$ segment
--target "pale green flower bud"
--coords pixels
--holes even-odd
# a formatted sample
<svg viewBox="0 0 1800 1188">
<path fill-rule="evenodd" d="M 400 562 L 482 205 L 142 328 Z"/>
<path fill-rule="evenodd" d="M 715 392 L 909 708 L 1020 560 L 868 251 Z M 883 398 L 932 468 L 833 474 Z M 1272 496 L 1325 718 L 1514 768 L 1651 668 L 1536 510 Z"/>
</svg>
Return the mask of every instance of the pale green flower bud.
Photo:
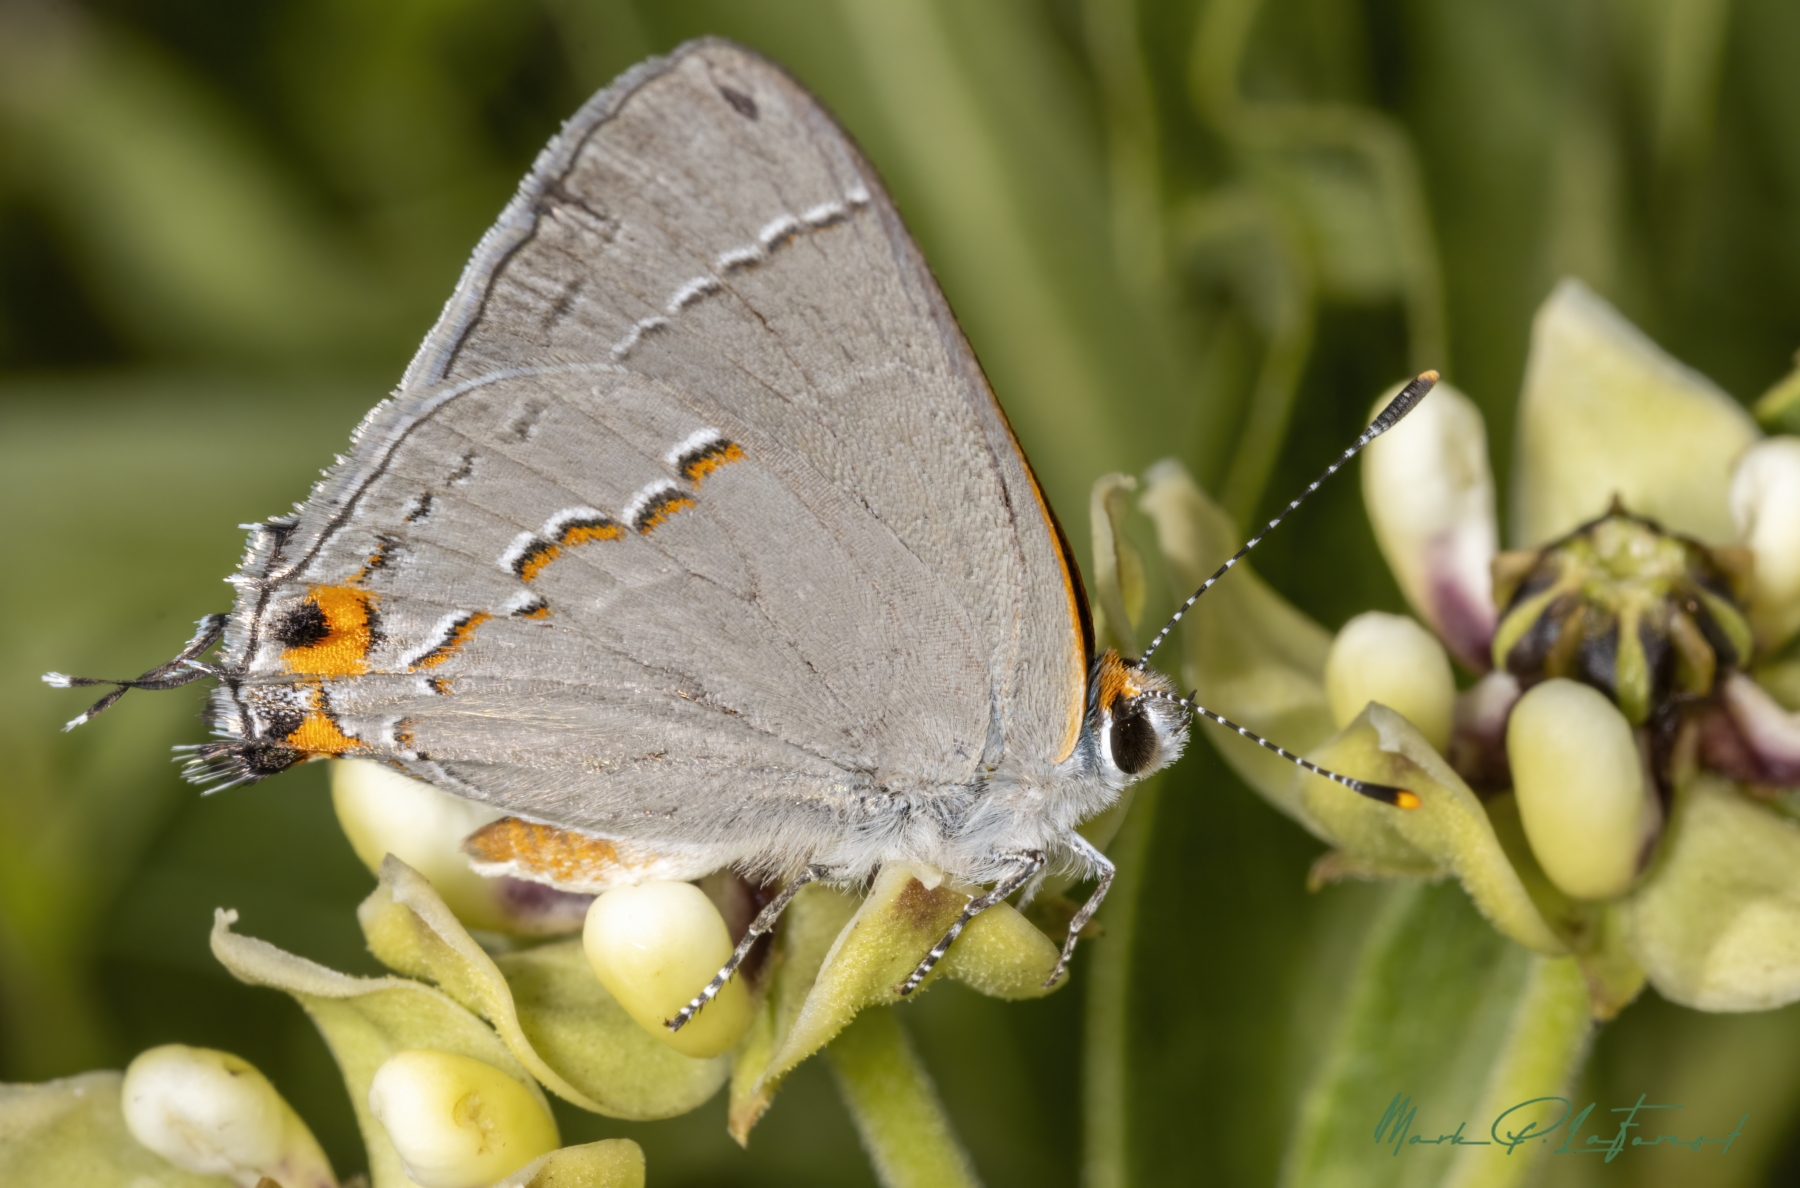
<svg viewBox="0 0 1800 1188">
<path fill-rule="evenodd" d="M 1754 556 L 1748 612 L 1759 643 L 1772 650 L 1800 629 L 1800 437 L 1783 436 L 1761 441 L 1747 450 L 1736 468 L 1730 491 L 1731 509 L 1739 531 L 1739 540 L 1753 551 Z"/>
<path fill-rule="evenodd" d="M 229 1176 L 245 1188 L 252 1188 L 267 1176 L 287 1188 L 334 1188 L 337 1182 L 322 1151 L 304 1123 L 257 1068 L 231 1053 L 171 1044 L 141 1053 L 127 1068 L 121 1090 L 121 1104 L 127 1128 L 138 1142 L 184 1170 L 198 1174 Z"/>
<path fill-rule="evenodd" d="M 369 1108 L 385 1130 L 409 1177 L 422 1188 L 485 1188 L 558 1147 L 556 1124 L 539 1100 L 518 1080 L 483 1060 L 439 1051 L 414 1049 L 398 1052 L 378 1068 L 369 1087 Z"/>
<path fill-rule="evenodd" d="M 1632 726 L 1606 696 L 1591 687 L 1568 679 L 1549 679 L 1527 691 L 1513 709 L 1506 742 L 1522 823 L 1533 852 L 1549 879 L 1570 897 L 1593 900 L 1611 898 L 1627 890 L 1635 878 L 1649 838 L 1659 824 L 1659 811 Z"/>
<path fill-rule="evenodd" d="M 715 998 L 678 1032 L 665 1026 L 718 972 L 734 948 L 718 907 L 696 886 L 683 882 L 656 881 L 611 889 L 597 898 L 588 912 L 583 938 L 586 955 L 598 979 L 639 1025 L 678 1051 L 693 1057 L 712 1057 L 733 1048 L 752 1022 L 752 1005 L 740 977 L 727 982 Z"/>
<path fill-rule="evenodd" d="M 1351 724 L 1370 702 L 1379 702 L 1397 711 L 1414 724 L 1437 751 L 1448 753 L 1456 690 L 1447 652 L 1434 636 L 1409 617 L 1369 611 L 1350 620 L 1334 639 L 1325 666 L 1326 693 L 1335 722 L 1341 728 Z"/>
<path fill-rule="evenodd" d="M 467 836 L 505 814 L 495 809 L 447 793 L 375 762 L 351 759 L 331 763 L 333 802 L 339 822 L 359 859 L 378 876 L 385 856 L 390 852 L 428 879 L 448 907 L 467 927 L 527 935 L 551 935 L 575 930 L 585 909 L 585 900 L 502 878 L 487 878 L 474 871 L 460 845 Z M 527 893 L 515 896 L 509 892 L 522 889 Z"/>
</svg>

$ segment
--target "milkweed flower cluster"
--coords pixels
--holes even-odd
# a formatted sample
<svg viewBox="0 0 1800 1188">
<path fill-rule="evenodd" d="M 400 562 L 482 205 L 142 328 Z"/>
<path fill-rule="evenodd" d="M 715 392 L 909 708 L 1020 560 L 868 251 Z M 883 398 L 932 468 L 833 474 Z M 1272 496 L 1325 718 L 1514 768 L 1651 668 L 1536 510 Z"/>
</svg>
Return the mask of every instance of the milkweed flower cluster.
<svg viewBox="0 0 1800 1188">
<path fill-rule="evenodd" d="M 379 880 L 357 916 L 370 950 L 393 973 L 372 979 L 341 974 L 236 931 L 237 912 L 218 911 L 212 952 L 241 981 L 289 993 L 317 1024 L 345 1079 L 365 1144 L 372 1188 L 544 1188 L 564 1184 L 633 1188 L 645 1182 L 643 1151 L 628 1138 L 563 1147 L 549 1097 L 607 1117 L 645 1121 L 687 1113 L 729 1086 L 728 1129 L 743 1144 L 791 1071 L 856 1025 L 859 1013 L 892 1005 L 906 976 L 977 892 L 930 868 L 890 864 L 861 895 L 810 884 L 796 894 L 770 944 L 688 1026 L 672 1031 L 666 1023 L 718 969 L 752 916 L 757 891 L 727 872 L 696 883 L 650 880 L 583 895 L 471 871 L 462 844 L 496 815 L 365 761 L 333 764 L 334 803 L 349 840 Z M 259 1072 L 232 1054 L 173 1046 L 145 1052 L 125 1075 L 104 1073 L 1 1092 L 0 1132 L 12 1146 L 6 1166 L 45 1183 L 113 1183 L 123 1173 L 156 1185 L 333 1188 L 339 1183 L 305 1125 Z M 956 1146 L 928 1080 L 897 1026 L 873 1019 L 830 1053 L 852 1114 L 881 1165 L 906 1169 L 915 1182 L 972 1183 L 967 1157 Z M 1002 904 L 977 915 L 927 981 L 946 976 L 1003 999 L 1041 997 L 1059 947 L 1014 907 Z"/>
<path fill-rule="evenodd" d="M 1443 383 L 1407 421 L 1369 447 L 1362 472 L 1366 506 L 1382 551 L 1416 617 L 1364 613 L 1331 637 L 1253 577 L 1220 586 L 1187 631 L 1185 675 L 1204 703 L 1336 770 L 1418 791 L 1419 810 L 1395 814 L 1227 737 L 1225 758 L 1271 801 L 1333 847 L 1314 868 L 1315 884 L 1348 877 L 1457 877 L 1493 926 L 1536 953 L 1579 961 L 1597 1018 L 1615 1014 L 1648 980 L 1668 999 L 1706 1011 L 1762 1010 L 1800 999 L 1800 497 L 1800 437 L 1763 435 L 1752 417 L 1708 380 L 1670 358 L 1603 301 L 1575 282 L 1564 282 L 1538 312 L 1520 408 L 1508 551 L 1502 549 L 1483 418 L 1469 398 Z M 1177 465 L 1152 469 L 1141 499 L 1178 583 L 1193 582 L 1236 544 L 1232 524 Z"/>
</svg>

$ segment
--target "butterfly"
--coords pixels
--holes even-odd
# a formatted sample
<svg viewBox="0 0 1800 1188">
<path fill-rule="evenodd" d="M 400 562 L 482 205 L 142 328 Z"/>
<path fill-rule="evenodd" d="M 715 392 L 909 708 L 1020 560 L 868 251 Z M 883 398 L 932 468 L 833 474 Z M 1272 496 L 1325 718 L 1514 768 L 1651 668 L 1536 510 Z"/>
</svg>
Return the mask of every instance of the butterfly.
<svg viewBox="0 0 1800 1188">
<path fill-rule="evenodd" d="M 1054 866 L 1098 881 L 1071 925 L 1054 982 L 1114 876 L 1111 862 L 1076 830 L 1135 782 L 1178 759 L 1197 707 L 1142 658 L 1097 651 L 1080 568 L 949 307 L 871 166 L 816 99 L 776 65 L 731 42 L 703 40 L 636 67 L 586 104 L 548 146 L 474 256 L 395 394 L 365 417 L 351 447 L 294 513 L 252 526 L 230 614 L 205 617 L 195 638 L 168 664 L 117 685 L 77 725 L 134 689 L 216 680 L 207 713 L 216 740 L 190 749 L 189 777 L 218 787 L 254 782 L 309 758 L 366 758 L 511 815 L 470 840 L 483 869 L 565 884 L 573 852 L 583 890 L 648 878 L 693 879 L 721 869 L 784 883 L 725 968 L 670 1025 L 703 1008 L 801 885 L 863 884 L 886 862 L 928 863 L 970 884 L 987 885 L 899 990 L 915 989 L 971 918 Z M 1436 377 L 1429 372 L 1405 390 L 1331 470 L 1416 404 Z M 1321 771 L 1361 793 L 1404 806 L 1410 793 Z"/>
</svg>

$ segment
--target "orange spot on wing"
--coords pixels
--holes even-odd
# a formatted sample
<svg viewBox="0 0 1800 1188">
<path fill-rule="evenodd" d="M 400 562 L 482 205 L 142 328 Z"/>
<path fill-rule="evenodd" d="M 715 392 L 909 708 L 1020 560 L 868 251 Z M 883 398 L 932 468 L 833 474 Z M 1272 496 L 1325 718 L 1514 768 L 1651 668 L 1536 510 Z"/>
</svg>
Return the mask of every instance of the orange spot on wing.
<svg viewBox="0 0 1800 1188">
<path fill-rule="evenodd" d="M 609 522 L 604 524 L 576 524 L 564 531 L 561 537 L 561 544 L 569 546 L 575 546 L 595 541 L 619 539 L 624 535 L 624 530 L 619 524 Z"/>
<path fill-rule="evenodd" d="M 290 673 L 321 676 L 344 676 L 361 674 L 367 670 L 367 661 L 374 637 L 372 607 L 377 596 L 371 592 L 347 586 L 316 586 L 309 591 L 308 598 L 324 616 L 327 632 L 324 638 L 313 644 L 283 649 L 282 662 Z"/>
<path fill-rule="evenodd" d="M 668 521 L 675 514 L 695 506 L 695 500 L 682 495 L 671 495 L 652 505 L 638 518 L 637 528 L 640 533 L 647 534 Z"/>
<path fill-rule="evenodd" d="M 282 740 L 289 746 L 310 756 L 336 756 L 364 746 L 361 742 L 346 735 L 325 708 L 322 688 L 315 684 L 311 691 L 309 701 L 310 709 L 299 725 Z"/>
<path fill-rule="evenodd" d="M 339 755 L 364 745 L 343 733 L 336 723 L 323 711 L 315 710 L 306 715 L 300 726 L 288 735 L 285 741 L 290 746 L 311 755 Z"/>
<path fill-rule="evenodd" d="M 443 664 L 465 644 L 479 626 L 491 619 L 492 615 L 485 612 L 474 612 L 454 627 L 446 640 L 430 653 L 416 662 L 409 671 L 434 667 Z"/>
<path fill-rule="evenodd" d="M 745 457 L 744 451 L 736 443 L 726 441 L 709 448 L 687 462 L 682 469 L 683 476 L 697 486 L 701 485 L 704 478 L 725 465 L 741 460 Z"/>
<path fill-rule="evenodd" d="M 538 574 L 560 555 L 561 547 L 556 544 L 545 543 L 536 546 L 519 561 L 517 571 L 522 580 L 529 582 L 535 579 Z"/>
</svg>

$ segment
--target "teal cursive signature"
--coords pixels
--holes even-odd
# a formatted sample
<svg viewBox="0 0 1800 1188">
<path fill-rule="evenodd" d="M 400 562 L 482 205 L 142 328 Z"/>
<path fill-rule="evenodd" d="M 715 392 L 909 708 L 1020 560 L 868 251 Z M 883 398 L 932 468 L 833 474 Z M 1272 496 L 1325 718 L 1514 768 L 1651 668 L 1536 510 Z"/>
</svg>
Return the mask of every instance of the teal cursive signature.
<svg viewBox="0 0 1800 1188">
<path fill-rule="evenodd" d="M 1710 1138 L 1700 1135 L 1690 1139 L 1664 1133 L 1652 1139 L 1630 1132 L 1640 1130 L 1639 1113 L 1656 1110 L 1679 1110 L 1681 1106 L 1648 1103 L 1644 1094 L 1631 1106 L 1612 1108 L 1611 1113 L 1622 1115 L 1611 1137 L 1591 1133 L 1583 1144 L 1575 1142 L 1597 1104 L 1592 1102 L 1575 1114 L 1570 1100 L 1554 1095 L 1522 1101 L 1499 1114 L 1489 1127 L 1489 1139 L 1464 1137 L 1466 1122 L 1459 1122 L 1455 1130 L 1433 1137 L 1412 1133 L 1417 1111 L 1409 1094 L 1397 1093 L 1373 1130 L 1376 1144 L 1392 1142 L 1394 1156 L 1407 1146 L 1487 1146 L 1500 1148 L 1508 1155 L 1531 1139 L 1546 1143 L 1552 1133 L 1566 1125 L 1565 1141 L 1552 1154 L 1601 1154 L 1609 1164 L 1627 1148 L 1677 1146 L 1698 1152 L 1706 1145 L 1719 1145 L 1723 1155 L 1742 1132 L 1748 1116 L 1743 1114 L 1734 1130 L 1723 1137 Z"/>
</svg>

